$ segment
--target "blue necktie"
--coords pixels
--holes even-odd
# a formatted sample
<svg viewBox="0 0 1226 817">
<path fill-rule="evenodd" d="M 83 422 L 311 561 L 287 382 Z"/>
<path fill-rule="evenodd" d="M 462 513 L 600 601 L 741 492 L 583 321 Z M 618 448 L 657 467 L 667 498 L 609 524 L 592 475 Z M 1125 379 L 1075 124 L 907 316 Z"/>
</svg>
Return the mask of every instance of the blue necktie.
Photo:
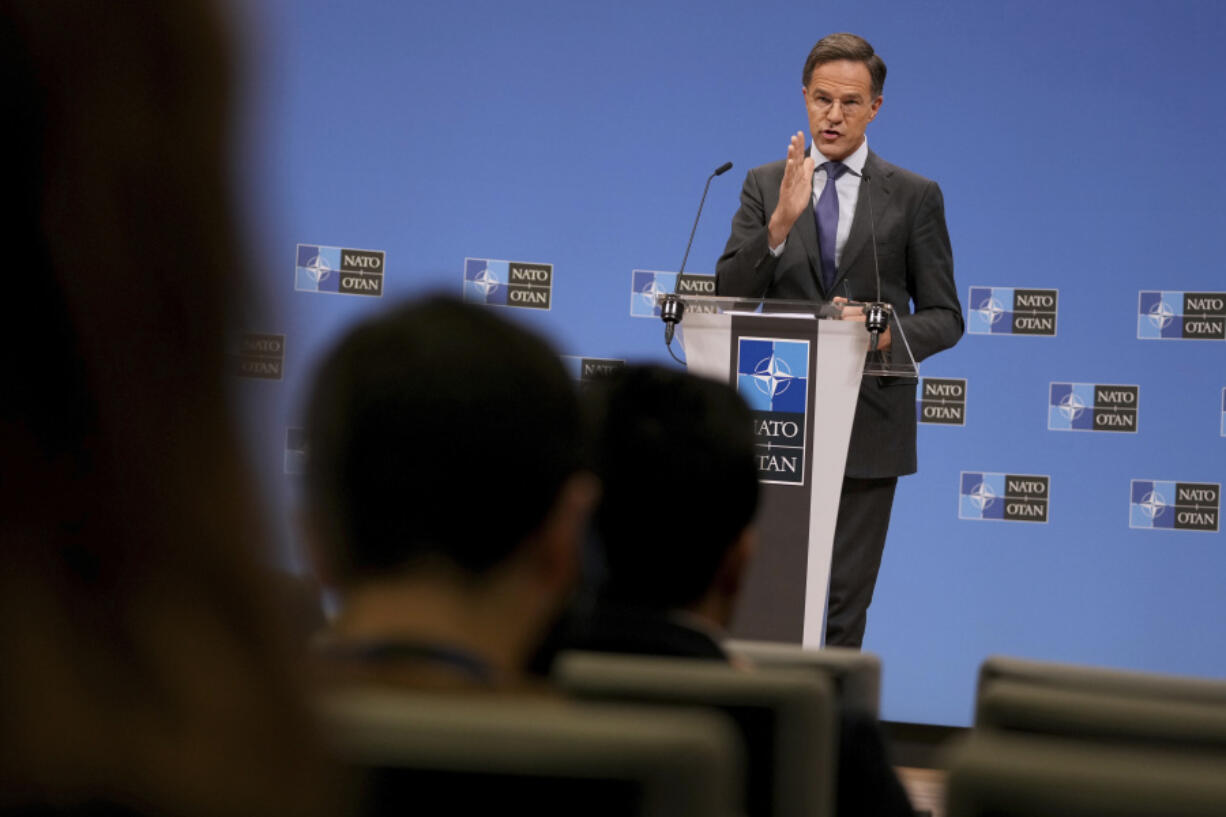
<svg viewBox="0 0 1226 817">
<path fill-rule="evenodd" d="M 827 161 L 820 166 L 826 170 L 827 178 L 825 186 L 818 200 L 815 212 L 819 242 L 819 253 L 822 266 L 822 278 L 823 286 L 828 293 L 832 290 L 837 276 L 836 257 L 836 250 L 839 216 L 839 204 L 836 181 L 847 168 L 840 162 Z"/>
</svg>

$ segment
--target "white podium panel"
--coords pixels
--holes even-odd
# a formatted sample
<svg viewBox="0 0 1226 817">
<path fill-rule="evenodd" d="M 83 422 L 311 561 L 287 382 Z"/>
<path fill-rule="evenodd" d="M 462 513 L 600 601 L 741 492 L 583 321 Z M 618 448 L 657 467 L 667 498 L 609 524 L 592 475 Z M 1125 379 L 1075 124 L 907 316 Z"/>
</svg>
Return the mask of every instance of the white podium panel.
<svg viewBox="0 0 1226 817">
<path fill-rule="evenodd" d="M 719 298 L 687 298 L 679 333 L 691 372 L 732 383 L 753 411 L 762 501 L 757 521 L 760 541 L 731 631 L 736 637 L 820 646 L 823 642 L 833 539 L 852 424 L 866 361 L 881 360 L 868 354 L 869 338 L 863 323 L 838 319 L 839 311 L 807 304 Z M 891 371 L 915 371 L 908 355 Z"/>
</svg>

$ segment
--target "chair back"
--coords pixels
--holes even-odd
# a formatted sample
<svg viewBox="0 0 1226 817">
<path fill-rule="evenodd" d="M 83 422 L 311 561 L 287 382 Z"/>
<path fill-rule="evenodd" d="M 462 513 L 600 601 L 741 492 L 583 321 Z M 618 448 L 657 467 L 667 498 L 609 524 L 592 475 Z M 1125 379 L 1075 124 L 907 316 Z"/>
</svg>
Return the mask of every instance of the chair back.
<svg viewBox="0 0 1226 817">
<path fill-rule="evenodd" d="M 1226 705 L 1226 681 L 1033 660 L 1001 656 L 990 656 L 980 666 L 977 694 L 981 694 L 991 684 L 1002 679 L 1047 688 L 1057 688 L 1119 695 L 1124 697 L 1170 699 Z"/>
<path fill-rule="evenodd" d="M 1147 698 L 1078 689 L 1051 688 L 1012 680 L 997 680 L 987 685 L 978 697 L 975 721 L 976 728 L 1074 738 L 1111 743 L 1126 742 L 1156 746 L 1184 747 L 1226 751 L 1226 704 L 1171 698 Z"/>
<path fill-rule="evenodd" d="M 877 655 L 851 648 L 841 647 L 808 648 L 795 644 L 732 639 L 724 642 L 723 647 L 732 656 L 745 659 L 760 667 L 809 669 L 824 673 L 832 680 L 840 706 L 859 710 L 878 718 L 880 714 L 881 660 Z"/>
<path fill-rule="evenodd" d="M 953 752 L 949 765 L 946 810 L 947 817 L 1192 817 L 1214 817 L 1226 813 L 1226 759 L 1222 754 L 1139 747 L 1117 747 L 1079 741 L 1003 733 L 975 732 Z"/>
<path fill-rule="evenodd" d="M 327 697 L 320 706 L 325 735 L 339 760 L 360 772 L 366 791 L 359 814 L 365 817 L 400 817 L 433 807 L 450 814 L 496 813 L 521 810 L 534 815 L 611 815 L 643 817 L 707 816 L 737 817 L 743 797 L 743 752 L 735 728 L 717 713 L 646 710 L 624 706 L 591 706 L 563 700 L 379 690 L 350 690 Z"/>
<path fill-rule="evenodd" d="M 570 652 L 561 654 L 553 672 L 556 683 L 568 693 L 586 700 L 606 700 L 719 710 L 731 716 L 741 731 L 747 754 L 745 811 L 749 817 L 829 817 L 834 805 L 837 732 L 835 695 L 831 679 L 810 670 L 766 669 L 743 671 L 715 661 Z"/>
</svg>

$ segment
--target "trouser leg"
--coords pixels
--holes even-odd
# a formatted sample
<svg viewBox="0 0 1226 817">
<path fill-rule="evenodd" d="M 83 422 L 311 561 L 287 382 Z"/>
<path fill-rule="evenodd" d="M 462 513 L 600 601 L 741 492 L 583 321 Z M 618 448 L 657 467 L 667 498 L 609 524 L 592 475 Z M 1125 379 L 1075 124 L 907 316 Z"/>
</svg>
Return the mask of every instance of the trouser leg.
<svg viewBox="0 0 1226 817">
<path fill-rule="evenodd" d="M 844 481 L 834 538 L 825 643 L 829 646 L 861 647 L 867 620 L 867 611 L 872 599 L 888 528 L 897 478 L 861 479 L 846 477 Z"/>
</svg>

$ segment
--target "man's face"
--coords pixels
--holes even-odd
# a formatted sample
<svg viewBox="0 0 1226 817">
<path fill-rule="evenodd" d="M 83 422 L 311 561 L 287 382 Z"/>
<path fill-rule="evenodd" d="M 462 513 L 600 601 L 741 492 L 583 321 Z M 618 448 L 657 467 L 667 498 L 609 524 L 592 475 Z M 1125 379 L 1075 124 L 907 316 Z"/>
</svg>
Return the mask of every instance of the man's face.
<svg viewBox="0 0 1226 817">
<path fill-rule="evenodd" d="M 873 120 L 882 102 L 882 97 L 872 97 L 871 76 L 866 65 L 860 61 L 839 60 L 818 65 L 811 73 L 808 86 L 803 89 L 808 114 L 810 130 L 818 150 L 829 160 L 841 161 L 859 148 L 863 141 L 867 124 Z"/>
</svg>

